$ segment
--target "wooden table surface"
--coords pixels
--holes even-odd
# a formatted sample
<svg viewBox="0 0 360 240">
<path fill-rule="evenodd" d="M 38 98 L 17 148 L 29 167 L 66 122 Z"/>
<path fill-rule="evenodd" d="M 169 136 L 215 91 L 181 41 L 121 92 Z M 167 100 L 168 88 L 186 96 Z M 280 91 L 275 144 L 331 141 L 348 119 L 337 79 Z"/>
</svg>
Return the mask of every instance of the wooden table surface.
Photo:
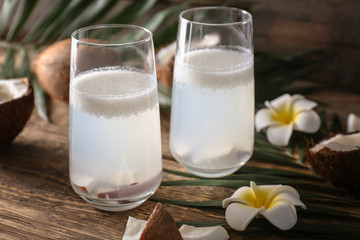
<svg viewBox="0 0 360 240">
<path fill-rule="evenodd" d="M 68 170 L 68 104 L 51 100 L 50 106 L 52 123 L 48 123 L 41 119 L 35 110 L 23 131 L 15 140 L 11 146 L 0 151 L 0 239 L 121 239 L 129 216 L 147 220 L 157 201 L 147 201 L 135 209 L 123 212 L 107 212 L 96 209 L 77 196 L 70 186 Z M 314 199 L 302 198 L 306 205 L 316 201 L 319 205 L 343 211 L 344 215 L 329 215 L 299 214 L 299 221 L 319 223 L 345 224 L 358 227 L 359 231 L 331 236 L 340 239 L 355 239 L 359 236 L 360 228 L 360 203 L 345 196 L 343 192 L 333 188 L 323 180 L 314 181 L 314 189 L 318 186 L 328 186 L 326 194 L 340 201 L 323 201 Z M 194 201 L 221 200 L 232 195 L 234 189 L 220 187 L 198 186 L 184 186 L 178 187 L 160 186 L 153 198 Z M 338 111 L 342 119 L 345 119 L 349 111 L 360 113 L 360 94 L 336 91 L 320 91 L 311 98 L 326 101 L 331 105 L 325 108 L 330 113 Z M 270 225 L 263 229 L 257 225 L 250 224 L 246 232 L 237 232 L 228 228 L 231 239 L 269 239 L 302 238 L 306 239 L 319 237 L 312 232 L 300 231 L 295 235 L 297 230 L 281 231 Z M 182 207 L 165 203 L 166 207 L 176 221 L 215 221 L 224 220 L 224 209 Z M 185 171 L 172 157 L 169 151 L 168 144 L 169 117 L 162 114 L 163 168 Z M 247 165 L 260 166 L 268 168 L 286 168 L 276 164 L 261 162 L 251 159 Z M 181 179 L 186 178 L 163 172 L 163 181 Z M 292 169 L 311 174 L 310 170 L 299 168 Z M 296 189 L 304 189 L 299 184 Z"/>
<path fill-rule="evenodd" d="M 121 239 L 129 216 L 147 220 L 157 202 L 150 200 L 135 209 L 124 212 L 107 212 L 96 209 L 84 201 L 72 190 L 69 179 L 68 166 L 68 104 L 52 100 L 49 105 L 51 124 L 41 119 L 35 109 L 30 120 L 22 132 L 9 147 L 0 150 L 0 239 Z M 349 113 L 353 112 L 360 115 L 359 66 L 360 42 L 358 27 L 360 1 L 350 0 L 315 1 L 311 0 L 244 0 L 239 2 L 238 6 L 249 10 L 254 16 L 254 33 L 255 49 L 280 54 L 312 49 L 326 49 L 333 54 L 328 60 L 326 68 L 318 78 L 323 82 L 330 84 L 342 83 L 354 86 L 352 92 L 340 89 L 319 91 L 310 98 L 330 105 L 318 107 L 319 111 L 325 109 L 328 114 L 337 113 L 344 124 Z M 315 232 L 297 228 L 282 232 L 269 224 L 263 227 L 258 225 L 259 219 L 255 219 L 243 233 L 226 228 L 232 239 L 360 239 L 360 202 L 350 198 L 342 191 L 334 188 L 324 180 L 315 180 L 311 190 L 315 191 L 320 187 L 327 189 L 319 193 L 333 199 L 328 201 L 304 197 L 300 197 L 306 205 L 316 204 L 319 206 L 334 209 L 334 214 L 316 214 L 305 210 L 298 214 L 298 223 L 314 223 Z M 160 186 L 152 198 L 194 201 L 204 201 L 221 200 L 232 195 L 235 189 L 219 187 L 201 186 Z M 175 221 L 224 221 L 224 209 L 184 207 L 165 203 L 166 208 L 172 215 Z M 169 131 L 169 117 L 162 114 L 163 168 L 187 172 L 171 156 L 168 145 Z M 328 224 L 334 224 L 329 227 L 338 225 L 355 226 L 359 231 L 324 235 L 316 232 L 316 224 Z M 309 169 L 282 166 L 274 163 L 251 159 L 246 166 L 259 166 L 270 169 L 288 169 L 313 175 Z M 183 179 L 187 178 L 163 172 L 163 181 Z M 299 190 L 309 190 L 309 184 L 303 185 L 299 184 L 293 187 Z M 162 5 L 169 2 L 180 2 L 180 0 L 161 0 Z M 4 54 L 0 55 L 0 63 L 4 62 Z M 40 7 L 40 16 L 46 7 Z M 34 14 L 34 19 L 38 20 L 38 15 Z M 42 3 L 51 4 L 46 0 Z"/>
</svg>

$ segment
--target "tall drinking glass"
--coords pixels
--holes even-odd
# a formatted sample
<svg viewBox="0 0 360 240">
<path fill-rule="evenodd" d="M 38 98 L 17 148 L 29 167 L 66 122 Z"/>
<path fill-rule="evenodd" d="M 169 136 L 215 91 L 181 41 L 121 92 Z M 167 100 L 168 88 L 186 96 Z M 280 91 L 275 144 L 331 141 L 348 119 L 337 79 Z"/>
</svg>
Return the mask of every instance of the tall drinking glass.
<svg viewBox="0 0 360 240">
<path fill-rule="evenodd" d="M 180 14 L 177 41 L 177 50 L 175 59 L 170 132 L 170 149 L 175 159 L 182 164 L 191 172 L 199 176 L 212 178 L 226 176 L 238 170 L 252 156 L 254 139 L 254 86 L 252 17 L 250 13 L 236 8 L 224 7 L 206 7 L 186 10 Z"/>
<path fill-rule="evenodd" d="M 88 202 L 101 209 L 112 211 L 121 211 L 133 208 L 141 204 L 155 192 L 161 181 L 162 164 L 159 110 L 152 33 L 145 28 L 129 25 L 100 25 L 82 28 L 72 33 L 70 87 L 70 144 L 69 148 L 70 160 L 69 168 L 71 184 L 76 193 Z"/>
</svg>

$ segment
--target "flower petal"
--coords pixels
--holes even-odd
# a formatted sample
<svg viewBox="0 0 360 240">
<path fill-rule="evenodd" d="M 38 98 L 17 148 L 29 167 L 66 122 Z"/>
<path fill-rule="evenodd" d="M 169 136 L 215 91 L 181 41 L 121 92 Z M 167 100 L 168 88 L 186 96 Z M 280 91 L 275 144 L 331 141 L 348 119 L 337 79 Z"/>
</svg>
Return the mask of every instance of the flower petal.
<svg viewBox="0 0 360 240">
<path fill-rule="evenodd" d="M 273 116 L 270 110 L 265 108 L 264 109 L 260 109 L 260 110 L 256 112 L 255 119 L 255 126 L 257 131 L 260 131 L 265 128 L 272 125 L 278 125 L 278 121 L 274 121 Z"/>
<path fill-rule="evenodd" d="M 284 94 L 269 102 L 267 101 L 265 102 L 265 106 L 269 108 L 273 108 L 275 111 L 279 109 L 282 109 L 290 103 L 291 97 L 289 94 Z"/>
<path fill-rule="evenodd" d="M 267 219 L 275 226 L 282 230 L 287 230 L 291 228 L 296 224 L 297 220 L 297 215 L 295 207 L 288 201 L 286 200 L 278 200 L 271 205 L 271 207 L 265 210 L 262 210 L 260 214 L 264 216 Z"/>
<path fill-rule="evenodd" d="M 314 133 L 318 131 L 320 127 L 321 123 L 321 119 L 320 118 L 316 112 L 312 110 L 307 110 L 299 113 L 296 117 L 294 125 L 294 129 L 300 131 L 308 133 Z"/>
<path fill-rule="evenodd" d="M 303 98 L 297 98 L 293 100 L 292 108 L 293 110 L 293 114 L 295 114 L 295 115 L 302 111 L 306 110 L 310 110 L 317 106 L 317 103 L 313 101 L 306 99 L 302 97 Z"/>
<path fill-rule="evenodd" d="M 272 205 L 272 203 L 282 199 L 285 200 L 287 200 L 293 204 L 293 205 L 302 207 L 304 209 L 306 208 L 305 204 L 300 200 L 300 197 L 297 191 L 293 187 L 285 185 L 282 186 L 273 190 L 268 196 L 268 197 L 265 202 L 264 206 L 268 206 Z"/>
<path fill-rule="evenodd" d="M 359 117 L 352 113 L 351 112 L 348 116 L 347 123 L 347 132 L 351 132 L 360 131 L 360 117 Z"/>
<path fill-rule="evenodd" d="M 267 130 L 266 135 L 267 133 L 267 138 L 271 144 L 272 143 L 274 145 L 281 146 L 285 146 L 287 145 L 292 134 L 293 126 L 293 124 L 291 123 L 287 125 L 273 126 L 269 127 Z"/>
<path fill-rule="evenodd" d="M 265 206 L 264 204 L 266 200 L 268 197 L 268 195 L 276 189 L 282 186 L 280 185 L 264 185 L 258 186 L 254 183 L 256 182 L 251 181 L 250 184 L 252 190 L 255 197 L 256 205 L 253 206 L 258 207 Z"/>
<path fill-rule="evenodd" d="M 287 200 L 293 204 L 295 206 L 299 206 L 303 208 L 304 209 L 306 209 L 306 206 L 299 198 L 292 194 L 288 192 L 283 192 L 285 193 L 280 193 L 275 196 L 272 200 L 270 204 L 271 206 L 273 201 L 274 202 L 281 200 Z"/>
<path fill-rule="evenodd" d="M 263 210 L 263 207 L 259 208 L 260 209 L 256 208 L 239 203 L 231 203 L 226 209 L 225 215 L 227 223 L 229 224 L 229 226 L 236 230 L 241 231 L 245 230 L 248 225 L 255 216 L 262 210 Z"/>
<path fill-rule="evenodd" d="M 233 195 L 229 198 L 224 199 L 222 203 L 223 207 L 226 208 L 229 204 L 234 202 L 241 203 L 251 206 L 255 206 L 255 198 L 253 194 L 253 192 L 250 187 L 245 187 L 247 186 L 243 187 L 242 187 L 235 191 Z"/>
</svg>

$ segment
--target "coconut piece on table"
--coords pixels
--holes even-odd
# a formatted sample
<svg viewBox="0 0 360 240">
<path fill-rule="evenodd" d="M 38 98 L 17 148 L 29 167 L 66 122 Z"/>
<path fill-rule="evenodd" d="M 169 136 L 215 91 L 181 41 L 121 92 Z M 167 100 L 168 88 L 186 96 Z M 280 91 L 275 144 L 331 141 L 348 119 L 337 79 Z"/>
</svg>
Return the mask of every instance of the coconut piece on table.
<svg viewBox="0 0 360 240">
<path fill-rule="evenodd" d="M 155 208 L 152 214 L 151 214 L 139 240 L 157 240 L 162 239 L 183 240 L 176 224 L 172 218 L 170 214 L 164 207 L 161 203 L 158 203 Z"/>
<path fill-rule="evenodd" d="M 181 226 L 179 230 L 184 240 L 225 240 L 229 239 L 229 236 L 227 232 L 224 227 L 220 226 L 204 227 L 197 227 L 186 225 L 185 224 Z"/>
<path fill-rule="evenodd" d="M 123 240 L 138 240 L 140 237 L 147 223 L 147 221 L 134 218 L 130 216 L 129 216 L 125 231 L 124 233 Z"/>
<path fill-rule="evenodd" d="M 0 80 L 0 146 L 6 145 L 12 142 L 15 138 L 23 129 L 26 123 L 29 119 L 31 115 L 33 109 L 34 103 L 34 95 L 32 86 L 27 78 L 21 78 L 17 79 L 6 79 Z"/>
<path fill-rule="evenodd" d="M 182 240 L 181 235 L 177 227 L 170 214 L 164 207 L 161 203 L 158 203 L 154 209 L 148 220 L 148 221 L 136 219 L 132 217 L 129 217 L 124 234 L 123 240 L 157 240 L 161 239 Z"/>
<path fill-rule="evenodd" d="M 223 145 L 215 147 L 204 149 L 200 151 L 195 152 L 193 155 L 189 153 L 183 154 L 182 159 L 187 159 L 185 160 L 191 162 L 195 165 L 199 165 L 200 164 L 204 167 L 211 168 L 220 167 L 224 167 L 224 164 L 229 164 L 230 161 L 237 161 L 236 155 L 237 153 L 236 148 L 234 144 L 225 144 L 227 145 Z"/>
<path fill-rule="evenodd" d="M 190 240 L 226 240 L 230 238 L 226 231 L 222 226 L 204 227 L 199 227 L 199 228 L 187 225 L 182 225 L 180 229 L 178 229 L 170 214 L 161 203 L 158 203 L 155 208 L 153 212 L 150 216 L 148 221 L 136 219 L 132 217 L 129 217 L 124 234 L 123 240 L 157 240 L 168 239 L 175 240 L 179 239 Z"/>
<path fill-rule="evenodd" d="M 325 178 L 332 182 L 337 186 L 348 189 L 351 192 L 356 192 L 360 190 L 360 131 L 355 133 L 345 134 L 339 134 L 323 140 L 306 151 L 306 158 L 315 170 L 317 172 Z"/>
</svg>

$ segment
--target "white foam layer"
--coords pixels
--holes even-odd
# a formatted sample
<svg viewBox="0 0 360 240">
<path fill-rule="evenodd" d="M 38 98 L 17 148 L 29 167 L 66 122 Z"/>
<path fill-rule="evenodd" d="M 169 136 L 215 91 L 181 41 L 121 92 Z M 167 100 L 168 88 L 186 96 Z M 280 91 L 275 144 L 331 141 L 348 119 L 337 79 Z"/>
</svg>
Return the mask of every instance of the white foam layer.
<svg viewBox="0 0 360 240">
<path fill-rule="evenodd" d="M 205 48 L 191 51 L 182 55 L 177 55 L 176 60 L 174 77 L 177 83 L 187 83 L 194 86 L 218 89 L 223 89 L 232 88 L 241 84 L 243 84 L 253 80 L 254 76 L 253 63 L 253 57 L 250 51 L 241 48 L 237 49 L 215 48 Z"/>
<path fill-rule="evenodd" d="M 142 72 L 127 70 L 129 69 L 98 69 L 79 75 L 71 81 L 70 88 L 70 97 L 73 107 L 98 117 L 103 116 L 107 118 L 116 117 L 125 117 L 145 111 L 157 105 L 158 101 L 156 87 L 156 80 L 150 75 Z"/>
</svg>

